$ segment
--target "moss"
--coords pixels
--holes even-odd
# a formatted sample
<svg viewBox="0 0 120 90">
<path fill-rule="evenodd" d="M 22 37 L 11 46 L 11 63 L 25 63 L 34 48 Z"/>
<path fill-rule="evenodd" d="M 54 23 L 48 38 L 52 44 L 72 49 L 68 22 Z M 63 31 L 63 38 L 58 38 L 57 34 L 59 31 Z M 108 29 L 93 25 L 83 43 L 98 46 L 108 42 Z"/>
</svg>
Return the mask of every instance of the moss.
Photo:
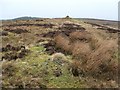
<svg viewBox="0 0 120 90">
<path fill-rule="evenodd" d="M 69 75 L 63 75 L 60 77 L 51 77 L 51 79 L 48 85 L 49 87 L 54 88 L 52 87 L 59 88 L 82 88 L 83 82 L 79 81 L 79 78 L 75 78 Z"/>
<path fill-rule="evenodd" d="M 35 51 L 44 52 L 45 50 L 46 49 L 42 46 L 33 46 L 35 47 L 31 47 L 30 50 Z"/>
</svg>

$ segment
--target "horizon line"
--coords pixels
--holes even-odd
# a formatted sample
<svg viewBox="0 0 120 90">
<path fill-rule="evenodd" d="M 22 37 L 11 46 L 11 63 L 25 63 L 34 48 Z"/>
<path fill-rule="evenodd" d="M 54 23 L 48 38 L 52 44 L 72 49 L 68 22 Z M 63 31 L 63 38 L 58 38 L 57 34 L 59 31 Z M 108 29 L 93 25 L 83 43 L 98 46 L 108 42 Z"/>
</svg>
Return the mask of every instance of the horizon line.
<svg viewBox="0 0 120 90">
<path fill-rule="evenodd" d="M 53 17 L 55 18 L 51 17 L 39 17 L 35 16 L 37 17 L 33 16 L 21 16 L 12 18 L 8 18 L 4 19 L 6 18 L 1 18 L 0 20 L 13 20 L 19 18 L 27 17 L 32 18 L 42 18 L 40 19 L 44 18 L 42 19 L 47 18 L 51 19 L 60 18 L 65 18 L 67 16 L 68 16 L 70 15 L 67 15 L 64 17 Z M 70 16 L 70 18 L 76 19 L 74 18 L 79 19 L 94 19 L 95 21 L 95 19 L 99 20 L 103 20 L 114 21 L 120 21 L 120 20 L 110 19 L 101 18 L 97 18 L 89 17 L 90 18 L 86 17 L 72 17 Z"/>
</svg>

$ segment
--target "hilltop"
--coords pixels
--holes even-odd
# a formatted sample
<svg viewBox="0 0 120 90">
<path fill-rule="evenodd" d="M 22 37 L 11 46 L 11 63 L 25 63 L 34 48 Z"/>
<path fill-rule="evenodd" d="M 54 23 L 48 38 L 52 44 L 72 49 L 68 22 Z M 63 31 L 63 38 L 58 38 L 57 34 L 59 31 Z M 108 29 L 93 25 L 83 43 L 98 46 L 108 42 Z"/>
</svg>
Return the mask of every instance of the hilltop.
<svg viewBox="0 0 120 90">
<path fill-rule="evenodd" d="M 35 17 L 23 16 L 25 17 L 20 17 L 12 19 L 13 20 L 30 20 L 39 19 L 41 18 Z"/>
</svg>

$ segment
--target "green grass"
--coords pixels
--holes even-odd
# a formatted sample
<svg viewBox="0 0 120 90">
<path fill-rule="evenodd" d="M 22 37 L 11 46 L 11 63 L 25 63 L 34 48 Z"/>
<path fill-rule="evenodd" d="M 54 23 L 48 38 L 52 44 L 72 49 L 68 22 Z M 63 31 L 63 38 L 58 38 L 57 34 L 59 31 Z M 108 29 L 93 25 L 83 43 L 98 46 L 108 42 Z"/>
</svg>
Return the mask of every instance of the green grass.
<svg viewBox="0 0 120 90">
<path fill-rule="evenodd" d="M 3 63 L 6 65 L 2 66 L 7 68 L 11 66 L 13 67 L 13 70 L 6 71 L 14 74 L 11 76 L 5 74 L 3 80 L 3 86 L 6 87 L 12 86 L 13 87 L 20 87 L 21 85 L 22 89 L 24 87 L 28 87 L 25 85 L 29 84 L 34 87 L 41 85 L 45 85 L 49 88 L 73 88 L 82 87 L 82 84 L 80 80 L 79 82 L 79 78 L 77 78 L 73 77 L 71 73 L 68 70 L 68 65 L 61 66 L 49 60 L 50 55 L 49 55 L 43 51 L 46 49 L 42 46 L 34 46 L 29 49 L 32 51 L 29 55 L 22 59 L 18 59 L 17 61 L 12 61 L 5 63 L 7 62 Z M 62 71 L 62 75 L 58 77 L 54 76 L 53 72 L 56 68 L 60 68 Z M 31 83 L 29 82 L 33 79 L 37 79 Z M 66 56 L 69 58 L 70 58 L 70 56 Z"/>
</svg>

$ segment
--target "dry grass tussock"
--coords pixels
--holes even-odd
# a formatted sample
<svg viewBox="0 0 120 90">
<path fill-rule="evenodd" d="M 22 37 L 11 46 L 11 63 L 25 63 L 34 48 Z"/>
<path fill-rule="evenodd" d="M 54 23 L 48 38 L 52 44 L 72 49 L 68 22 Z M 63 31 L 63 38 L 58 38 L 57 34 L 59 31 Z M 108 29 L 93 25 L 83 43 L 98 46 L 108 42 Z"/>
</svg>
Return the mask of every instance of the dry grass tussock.
<svg viewBox="0 0 120 90">
<path fill-rule="evenodd" d="M 91 34 L 85 31 L 79 32 L 81 31 L 77 31 L 70 33 L 70 39 L 72 42 L 80 40 L 78 41 L 89 42 L 90 42 L 92 38 Z"/>
<path fill-rule="evenodd" d="M 101 38 L 93 38 L 89 33 L 85 32 L 74 32 L 69 35 L 70 36 L 60 35 L 56 36 L 55 39 L 56 46 L 64 50 L 65 51 L 70 52 L 73 56 L 74 59 L 80 61 L 79 64 L 73 63 L 72 67 L 74 67 L 78 68 L 78 66 L 81 66 L 79 67 L 80 69 L 81 67 L 80 72 L 82 68 L 83 71 L 87 72 L 87 74 L 94 75 L 92 74 L 98 75 L 96 76 L 103 74 L 101 73 L 105 73 L 106 76 L 112 79 L 113 79 L 116 74 L 117 76 L 118 63 L 115 57 L 115 54 L 117 50 L 118 46 L 117 47 L 117 42 L 113 40 L 101 40 Z"/>
<path fill-rule="evenodd" d="M 81 61 L 82 62 L 86 62 L 87 58 L 88 60 L 88 56 L 91 52 L 91 47 L 90 49 L 89 43 L 84 43 L 77 41 L 79 42 L 76 42 L 72 44 L 70 49 L 71 49 L 72 54 L 74 58 Z"/>
<path fill-rule="evenodd" d="M 90 73 L 90 74 L 95 73 L 109 73 L 109 77 L 112 78 L 111 76 L 115 77 L 113 76 L 117 75 L 118 63 L 118 62 L 114 57 L 114 53 L 115 55 L 117 48 L 117 44 L 112 40 L 108 41 L 104 40 L 106 41 L 101 42 L 101 44 L 99 48 L 95 51 L 93 52 L 89 55 L 89 59 L 87 60 L 86 67 L 86 71 Z"/>
<path fill-rule="evenodd" d="M 59 34 L 61 35 L 56 36 L 54 40 L 55 44 L 56 42 L 56 47 L 59 48 L 60 48 L 66 52 L 69 52 L 70 46 L 70 42 L 69 38 L 65 35 L 63 34 Z"/>
</svg>

